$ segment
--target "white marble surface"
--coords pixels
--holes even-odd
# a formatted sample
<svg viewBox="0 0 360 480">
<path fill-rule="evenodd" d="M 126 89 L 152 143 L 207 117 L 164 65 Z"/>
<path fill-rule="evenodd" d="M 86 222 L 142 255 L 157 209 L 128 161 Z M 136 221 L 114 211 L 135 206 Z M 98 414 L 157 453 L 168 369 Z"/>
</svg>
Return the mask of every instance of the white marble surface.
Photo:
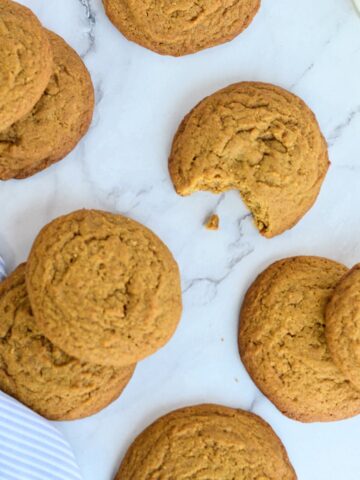
<svg viewBox="0 0 360 480">
<path fill-rule="evenodd" d="M 270 422 L 285 443 L 300 480 L 358 480 L 360 476 L 360 417 L 339 423 L 303 425 L 285 418 L 255 388 L 239 360 L 236 338 L 239 308 L 246 289 L 256 274 L 275 259 L 294 254 L 317 254 L 345 262 L 349 267 L 360 260 L 360 20 L 350 0 L 264 0 L 260 13 L 247 31 L 229 44 L 180 59 L 161 57 L 126 41 L 107 20 L 100 0 L 21 0 L 37 13 L 45 25 L 63 36 L 83 57 L 92 75 L 97 95 L 96 113 L 91 130 L 85 139 L 67 159 L 31 179 L 0 183 L 0 251 L 10 270 L 26 258 L 33 239 L 41 227 L 54 217 L 81 207 L 93 207 L 123 212 L 142 222 L 159 234 L 172 250 L 181 267 L 184 296 L 184 313 L 178 332 L 165 348 L 139 365 L 131 383 L 119 400 L 100 414 L 86 420 L 58 425 L 72 444 L 86 480 L 110 480 L 131 439 L 158 416 L 177 407 L 202 402 L 216 402 L 255 411 Z M 238 195 L 234 191 L 218 197 L 203 192 L 182 200 L 174 192 L 167 173 L 167 157 L 175 129 L 186 112 L 204 96 L 228 84 L 240 80 L 260 80 L 276 83 L 302 96 L 315 111 L 329 143 L 332 166 L 316 205 L 300 224 L 280 237 L 268 241 L 260 237 Z M 203 229 L 203 219 L 214 210 L 221 216 L 221 231 L 212 232 Z"/>
</svg>

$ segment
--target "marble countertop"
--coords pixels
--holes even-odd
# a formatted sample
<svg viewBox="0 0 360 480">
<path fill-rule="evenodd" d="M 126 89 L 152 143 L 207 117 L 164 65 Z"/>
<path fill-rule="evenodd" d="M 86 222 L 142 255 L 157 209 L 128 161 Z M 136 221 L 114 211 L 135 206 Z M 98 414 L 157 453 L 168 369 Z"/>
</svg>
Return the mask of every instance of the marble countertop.
<svg viewBox="0 0 360 480">
<path fill-rule="evenodd" d="M 57 424 L 72 444 L 85 480 L 110 480 L 131 440 L 157 417 L 177 407 L 204 402 L 214 402 L 250 410 L 264 417 L 274 428 L 285 444 L 300 480 L 360 480 L 360 417 L 337 423 L 306 425 L 287 419 L 256 389 L 240 362 L 237 347 L 238 312 L 246 289 L 257 274 L 272 261 L 290 255 L 311 254 L 329 257 L 351 266 L 360 260 L 360 20 L 350 0 L 263 0 L 261 10 L 250 28 L 231 43 L 180 59 L 162 57 L 126 41 L 107 19 L 100 0 L 20 0 L 35 11 L 46 26 L 60 34 L 80 53 L 91 72 L 96 91 L 96 112 L 90 132 L 73 153 L 60 163 L 28 180 L 0 183 L 0 251 L 10 270 L 26 258 L 34 237 L 45 223 L 61 214 L 83 207 L 92 207 L 125 213 L 153 229 L 169 246 L 180 264 L 184 298 L 184 314 L 176 334 L 166 347 L 140 364 L 130 384 L 118 401 L 96 416 L 77 422 Z M 293 230 L 268 241 L 258 234 L 238 194 L 233 191 L 217 197 L 203 192 L 184 199 L 176 195 L 168 176 L 167 159 L 173 135 L 182 117 L 203 97 L 226 85 L 241 80 L 258 80 L 276 83 L 301 96 L 315 111 L 329 144 L 332 166 L 316 205 Z M 221 216 L 221 229 L 217 232 L 207 231 L 202 225 L 206 216 L 215 211 Z"/>
</svg>

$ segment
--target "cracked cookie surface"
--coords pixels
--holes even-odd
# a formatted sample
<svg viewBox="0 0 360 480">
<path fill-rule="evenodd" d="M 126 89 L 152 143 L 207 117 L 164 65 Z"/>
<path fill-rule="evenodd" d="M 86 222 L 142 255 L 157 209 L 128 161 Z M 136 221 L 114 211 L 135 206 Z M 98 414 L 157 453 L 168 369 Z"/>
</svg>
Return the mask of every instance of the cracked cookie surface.
<svg viewBox="0 0 360 480">
<path fill-rule="evenodd" d="M 176 190 L 181 195 L 189 195 L 200 190 L 220 193 L 229 190 L 238 190 L 253 216 L 260 233 L 267 237 L 274 237 L 295 225 L 313 205 L 318 195 L 329 165 L 327 146 L 314 115 L 301 99 L 281 88 L 269 84 L 250 82 L 242 82 L 223 89 L 201 101 L 184 119 L 175 136 L 169 160 L 169 171 Z"/>
<path fill-rule="evenodd" d="M 53 51 L 54 60 L 51 77 L 45 91 L 30 113 L 4 131 L 0 132 L 0 179 L 5 180 L 12 178 L 26 178 L 48 167 L 63 158 L 74 149 L 77 144 L 87 131 L 91 122 L 94 108 L 94 93 L 91 78 L 83 62 L 76 52 L 60 37 L 53 32 L 47 31 Z"/>
<path fill-rule="evenodd" d="M 194 53 L 200 50 L 227 42 L 231 40 L 248 27 L 260 6 L 260 0 L 200 0 L 196 2 L 187 0 L 103 0 L 106 13 L 112 22 L 128 39 L 137 43 L 160 54 L 178 56 Z"/>
<path fill-rule="evenodd" d="M 41 230 L 32 248 L 27 265 L 27 283 L 30 300 L 39 327 L 50 340 L 69 354 L 88 361 L 106 365 L 129 365 L 155 352 L 171 338 L 178 324 L 182 310 L 180 279 L 178 267 L 168 248 L 155 234 L 142 225 L 126 217 L 96 210 L 80 210 L 56 219 Z"/>
<path fill-rule="evenodd" d="M 105 367 L 80 361 L 68 355 L 51 343 L 39 330 L 33 317 L 27 294 L 25 282 L 25 264 L 18 267 L 11 275 L 0 284 L 0 389 L 14 397 L 46 418 L 54 420 L 69 420 L 81 418 L 91 415 L 104 408 L 119 396 L 132 376 L 135 366 L 121 368 Z"/>
<path fill-rule="evenodd" d="M 319 257 L 293 257 L 276 262 L 265 270 L 255 281 L 248 291 L 243 304 L 240 317 L 239 347 L 242 360 L 251 377 L 259 388 L 283 413 L 291 418 L 305 422 L 342 420 L 360 413 L 360 392 L 356 391 L 332 360 L 325 336 L 325 308 L 338 282 L 348 270 L 344 265 Z"/>
<path fill-rule="evenodd" d="M 296 475 L 290 463 L 286 452 L 280 440 L 270 426 L 257 415 L 243 411 L 216 405 L 199 405 L 178 410 L 164 416 L 156 421 L 137 437 L 126 454 L 115 480 L 143 480 L 159 478 L 163 480 L 222 480 L 226 479 L 243 480 L 265 479 L 270 480 L 296 480 Z"/>
<path fill-rule="evenodd" d="M 39 21 L 29 9 L 15 2 L 8 0 L 0 0 L 0 131 L 5 129 L 28 113 L 39 99 L 48 84 L 52 69 L 52 53 L 48 38 Z"/>
<path fill-rule="evenodd" d="M 327 307 L 326 312 L 326 336 L 333 359 L 343 373 L 360 392 L 360 264 L 358 264 L 346 275 L 342 278 L 336 287 Z"/>
</svg>

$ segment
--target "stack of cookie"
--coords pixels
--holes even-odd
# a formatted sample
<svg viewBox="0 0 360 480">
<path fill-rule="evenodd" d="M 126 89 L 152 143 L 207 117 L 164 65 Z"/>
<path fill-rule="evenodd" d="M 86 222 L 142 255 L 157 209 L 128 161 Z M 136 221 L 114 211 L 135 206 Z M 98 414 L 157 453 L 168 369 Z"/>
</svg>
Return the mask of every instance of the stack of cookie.
<svg viewBox="0 0 360 480">
<path fill-rule="evenodd" d="M 0 180 L 29 177 L 65 157 L 77 144 L 87 131 L 91 122 L 94 106 L 94 92 L 90 76 L 80 57 L 61 37 L 43 28 L 36 16 L 27 8 L 10 0 L 0 0 L 0 69 L 2 78 L 0 88 Z"/>
<path fill-rule="evenodd" d="M 295 257 L 278 261 L 266 269 L 255 281 L 247 293 L 242 307 L 239 334 L 239 345 L 241 357 L 249 373 L 262 392 L 288 417 L 304 422 L 331 421 L 344 419 L 360 414 L 360 267 L 356 266 L 350 271 L 343 265 L 328 259 L 316 257 Z"/>
<path fill-rule="evenodd" d="M 49 419 L 62 420 L 81 418 L 97 412 L 118 397 L 131 378 L 137 362 L 161 348 L 172 336 L 180 319 L 182 307 L 179 269 L 169 250 L 155 234 L 140 224 L 123 216 L 95 210 L 81 210 L 56 219 L 42 230 L 35 241 L 26 265 L 20 265 L 0 286 L 0 388 Z"/>
</svg>

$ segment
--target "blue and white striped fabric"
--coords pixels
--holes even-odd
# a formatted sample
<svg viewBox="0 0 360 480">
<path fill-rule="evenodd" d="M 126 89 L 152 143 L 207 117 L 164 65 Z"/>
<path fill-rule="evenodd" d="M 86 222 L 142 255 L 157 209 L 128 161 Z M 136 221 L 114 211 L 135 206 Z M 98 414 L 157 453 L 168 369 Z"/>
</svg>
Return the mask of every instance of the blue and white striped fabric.
<svg viewBox="0 0 360 480">
<path fill-rule="evenodd" d="M 68 444 L 60 432 L 47 421 L 4 393 L 0 392 L 0 480 L 82 480 L 78 465 Z"/>
<path fill-rule="evenodd" d="M 17 401 L 0 391 L 0 480 L 82 480 L 81 474 L 70 446 L 62 435 L 52 424 Z M 4 263 L 0 256 L 0 280 L 6 277 L 6 273 Z"/>
<path fill-rule="evenodd" d="M 0 281 L 4 279 L 6 275 L 5 264 L 1 256 L 0 259 Z"/>
</svg>

